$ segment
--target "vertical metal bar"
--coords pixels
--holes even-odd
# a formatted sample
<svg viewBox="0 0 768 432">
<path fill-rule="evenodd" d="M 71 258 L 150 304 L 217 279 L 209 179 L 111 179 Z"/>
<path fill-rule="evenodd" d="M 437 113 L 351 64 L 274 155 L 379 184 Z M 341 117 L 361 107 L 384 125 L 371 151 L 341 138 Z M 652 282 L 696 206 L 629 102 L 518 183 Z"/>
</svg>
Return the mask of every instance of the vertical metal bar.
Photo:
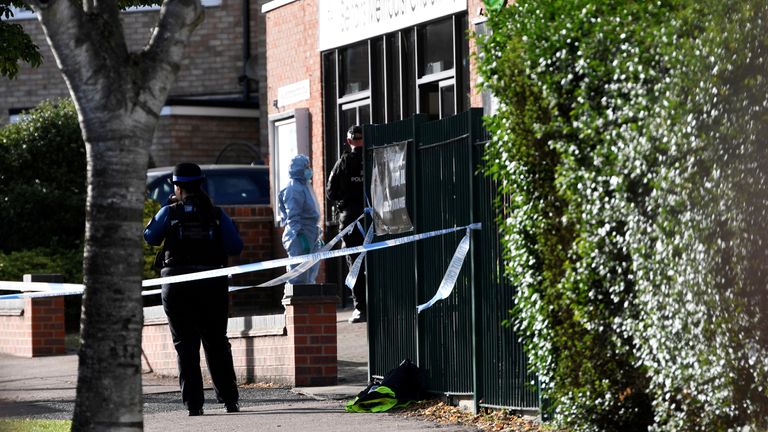
<svg viewBox="0 0 768 432">
<path fill-rule="evenodd" d="M 419 233 L 420 228 L 418 223 L 419 207 L 420 203 L 419 198 L 419 191 L 422 186 L 416 181 L 417 177 L 419 161 L 420 160 L 418 146 L 420 140 L 420 136 L 417 132 L 421 123 L 421 114 L 416 114 L 411 117 L 412 121 L 412 142 L 409 150 L 413 155 L 411 167 L 411 181 L 412 195 L 414 202 L 412 206 L 413 212 L 411 218 L 415 233 Z M 419 274 L 420 250 L 418 242 L 414 242 L 414 277 L 415 281 L 414 288 L 415 304 L 419 304 L 418 294 L 419 280 Z M 419 318 L 417 313 L 414 319 L 415 338 L 416 365 L 421 367 L 421 332 L 419 326 Z"/>
<path fill-rule="evenodd" d="M 473 398 L 473 413 L 477 415 L 479 402 L 478 357 L 478 352 L 477 341 L 478 337 L 477 308 L 477 293 L 478 285 L 475 273 L 475 259 L 477 244 L 471 240 L 476 240 L 474 231 L 470 231 L 470 270 L 472 333 L 472 376 Z M 475 222 L 474 179 L 474 158 L 473 145 L 474 139 L 473 118 L 476 110 L 472 109 L 465 112 L 468 119 L 468 145 L 470 152 L 468 159 L 469 167 L 468 179 L 469 183 L 470 223 Z"/>
</svg>

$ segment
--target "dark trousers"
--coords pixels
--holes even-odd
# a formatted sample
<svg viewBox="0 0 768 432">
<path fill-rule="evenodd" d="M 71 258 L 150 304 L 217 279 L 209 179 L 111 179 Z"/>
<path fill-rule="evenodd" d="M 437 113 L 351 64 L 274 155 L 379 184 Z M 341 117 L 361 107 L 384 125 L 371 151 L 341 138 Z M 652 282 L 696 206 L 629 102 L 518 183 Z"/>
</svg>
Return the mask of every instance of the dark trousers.
<svg viewBox="0 0 768 432">
<path fill-rule="evenodd" d="M 230 344 L 226 335 L 228 319 L 228 283 L 226 277 L 162 285 L 162 303 L 168 320 L 173 342 L 176 349 L 182 400 L 189 410 L 202 408 L 204 401 L 203 383 L 199 355 L 201 342 L 204 350 L 207 364 L 218 401 L 229 404 L 238 402 L 239 397 Z M 189 273 L 191 269 L 173 268 L 164 268 L 160 275 L 167 276 Z"/>
<path fill-rule="evenodd" d="M 367 314 L 366 287 L 365 278 L 365 265 L 363 265 L 359 273 L 352 291 L 352 296 L 354 308 L 358 310 L 365 315 Z M 358 246 L 363 244 L 364 238 L 360 231 L 356 228 L 352 230 L 352 232 L 343 238 L 343 248 Z M 353 263 L 359 254 L 351 254 L 346 256 L 346 259 L 348 271 L 351 270 Z"/>
</svg>

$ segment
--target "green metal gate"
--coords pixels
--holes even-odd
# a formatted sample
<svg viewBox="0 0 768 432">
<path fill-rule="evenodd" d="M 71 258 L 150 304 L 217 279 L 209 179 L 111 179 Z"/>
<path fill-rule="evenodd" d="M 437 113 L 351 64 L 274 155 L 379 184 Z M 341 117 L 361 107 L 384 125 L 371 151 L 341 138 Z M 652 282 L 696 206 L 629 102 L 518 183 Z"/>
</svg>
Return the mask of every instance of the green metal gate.
<svg viewBox="0 0 768 432">
<path fill-rule="evenodd" d="M 513 304 L 514 289 L 503 276 L 502 256 L 493 203 L 497 195 L 495 185 L 480 172 L 483 150 L 488 141 L 480 109 L 472 109 L 453 117 L 430 122 L 424 114 L 397 123 L 363 126 L 366 145 L 366 181 L 369 185 L 373 150 L 404 141 L 408 141 L 407 206 L 417 234 L 482 222 L 482 230 L 472 232 L 472 244 L 451 296 L 419 314 L 415 307 L 429 300 L 435 293 L 464 232 L 434 237 L 369 253 L 367 259 L 369 356 L 369 369 L 372 377 L 382 377 L 406 358 L 410 358 L 426 371 L 428 391 L 450 396 L 473 397 L 476 406 L 500 407 L 523 410 L 538 409 L 539 399 L 535 377 L 528 373 L 525 355 L 513 329 L 501 326 Z M 374 242 L 413 234 L 376 237 Z"/>
</svg>

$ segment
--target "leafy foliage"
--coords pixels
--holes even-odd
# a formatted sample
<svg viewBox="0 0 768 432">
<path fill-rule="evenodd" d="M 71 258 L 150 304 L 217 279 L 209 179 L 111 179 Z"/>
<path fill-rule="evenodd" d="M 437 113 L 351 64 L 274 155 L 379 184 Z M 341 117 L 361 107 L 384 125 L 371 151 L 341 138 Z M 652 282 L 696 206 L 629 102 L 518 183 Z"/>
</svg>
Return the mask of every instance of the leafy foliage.
<svg viewBox="0 0 768 432">
<path fill-rule="evenodd" d="M 61 274 L 64 278 L 64 282 L 71 283 L 80 283 L 82 279 L 82 249 L 74 250 L 66 250 L 42 248 L 18 251 L 7 254 L 0 253 L 0 280 L 9 281 L 21 281 L 24 274 Z"/>
<path fill-rule="evenodd" d="M 30 9 L 22 2 L 17 0 L 0 0 L 0 77 L 6 77 L 13 80 L 20 72 L 20 61 L 25 63 L 34 68 L 41 66 L 43 59 L 40 49 L 32 40 L 20 24 L 7 20 L 14 17 L 14 10 Z M 118 3 L 122 9 L 133 7 L 155 6 L 160 4 L 160 1 L 146 0 L 123 0 Z"/>
<path fill-rule="evenodd" d="M 147 279 L 159 277 L 159 272 L 154 267 L 154 260 L 156 254 L 161 247 L 152 246 L 144 242 L 143 251 L 144 260 L 143 271 L 143 278 Z M 145 226 L 148 224 L 151 219 L 160 209 L 160 204 L 156 201 L 149 199 L 145 199 L 145 203 L 143 213 L 143 218 Z"/>
<path fill-rule="evenodd" d="M 21 7 L 23 4 L 19 2 L 11 2 L 7 0 L 0 0 L 0 76 L 4 76 L 10 79 L 14 79 L 20 70 L 19 60 L 27 63 L 33 67 L 38 67 L 42 62 L 42 57 L 39 51 L 39 47 L 35 45 L 29 35 L 25 33 L 23 27 L 18 23 L 6 21 L 14 16 L 12 6 Z"/>
<path fill-rule="evenodd" d="M 558 422 L 577 431 L 675 430 L 700 431 L 766 428 L 768 420 L 768 338 L 766 285 L 768 230 L 768 161 L 765 146 L 768 109 L 768 41 L 765 36 L 768 2 L 743 0 L 723 4 L 714 0 L 637 2 L 576 0 L 520 1 L 489 16 L 490 36 L 480 38 L 480 72 L 488 88 L 499 98 L 499 112 L 486 120 L 494 138 L 489 150 L 490 174 L 498 178 L 511 206 L 503 223 L 509 275 L 519 289 L 513 323 L 525 339 L 527 349 Z"/>
<path fill-rule="evenodd" d="M 0 214 L 0 247 L 3 252 L 49 247 L 71 250 L 81 249 L 84 230 L 86 190 L 86 162 L 85 149 L 74 107 L 70 101 L 43 102 L 23 120 L 0 129 Z"/>
</svg>

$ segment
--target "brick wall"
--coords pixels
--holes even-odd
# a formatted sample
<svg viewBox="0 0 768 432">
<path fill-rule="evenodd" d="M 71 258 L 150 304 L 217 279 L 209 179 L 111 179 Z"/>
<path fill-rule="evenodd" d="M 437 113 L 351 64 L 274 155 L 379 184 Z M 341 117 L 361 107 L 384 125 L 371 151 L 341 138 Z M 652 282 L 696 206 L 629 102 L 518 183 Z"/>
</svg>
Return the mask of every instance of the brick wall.
<svg viewBox="0 0 768 432">
<path fill-rule="evenodd" d="M 241 18 L 242 2 L 238 0 L 222 0 L 221 5 L 205 8 L 205 19 L 192 35 L 176 82 L 170 94 L 176 96 L 239 94 L 243 90 L 237 79 L 243 72 L 242 51 L 242 29 Z M 12 80 L 0 78 L 0 124 L 7 123 L 8 108 L 28 108 L 45 99 L 56 96 L 68 96 L 68 91 L 37 19 L 31 18 L 17 21 L 32 38 L 43 56 L 43 64 L 36 70 L 23 63 L 18 78 Z M 132 51 L 140 50 L 147 43 L 159 12 L 155 11 L 127 12 L 121 15 L 127 47 Z M 263 30 L 257 27 L 257 21 L 252 19 L 251 42 L 253 54 L 258 54 L 257 46 L 262 44 Z M 259 1 L 251 1 L 251 16 L 255 17 L 260 9 Z"/>
<path fill-rule="evenodd" d="M 324 196 L 324 180 L 321 175 L 331 168 L 324 165 L 322 90 L 322 75 L 321 54 L 318 48 L 318 6 L 316 0 L 304 0 L 285 5 L 266 13 L 266 46 L 267 50 L 266 67 L 268 80 L 267 99 L 272 101 L 277 99 L 277 92 L 280 87 L 307 79 L 310 83 L 310 99 L 283 107 L 275 107 L 270 103 L 268 107 L 268 116 L 276 115 L 286 111 L 298 108 L 308 108 L 310 113 L 311 131 L 311 145 L 310 156 L 315 174 L 314 185 L 316 196 Z M 477 88 L 477 72 L 474 60 L 472 60 L 470 70 L 471 102 L 472 106 L 482 106 L 482 99 Z M 468 0 L 467 5 L 469 28 L 474 29 L 473 21 L 478 19 L 483 8 L 483 0 Z M 318 201 L 322 208 L 321 215 L 327 214 L 325 207 L 328 203 L 324 199 Z M 476 47 L 471 43 L 470 49 L 473 53 Z M 325 225 L 322 219 L 321 224 Z"/>
<path fill-rule="evenodd" d="M 193 161 L 199 164 L 206 164 L 215 163 L 218 155 L 230 144 L 241 143 L 251 145 L 260 152 L 257 156 L 263 160 L 265 157 L 258 141 L 260 130 L 259 119 L 253 118 L 211 117 L 201 116 L 161 116 L 150 151 L 155 166 L 172 166 L 182 160 Z M 253 161 L 249 158 L 235 161 L 229 159 L 229 163 L 242 163 L 249 164 Z"/>
<path fill-rule="evenodd" d="M 2 301 L 0 305 L 0 352 L 23 357 L 32 357 L 63 354 L 65 350 L 64 297 L 48 297 L 44 298 Z"/>
<path fill-rule="evenodd" d="M 238 382 L 271 382 L 293 386 L 335 385 L 337 381 L 336 287 L 330 285 L 287 286 L 285 304 L 285 315 L 257 316 L 230 318 L 228 332 Z M 162 375 L 177 376 L 176 354 L 162 309 L 145 309 L 145 323 L 142 340 L 143 358 L 143 369 Z M 210 378 L 201 349 L 201 368 L 206 379 Z"/>
<path fill-rule="evenodd" d="M 238 78 L 243 74 L 243 47 L 242 0 L 221 0 L 220 6 L 205 7 L 205 19 L 192 35 L 178 76 L 169 97 L 218 97 L 241 98 L 244 92 Z M 194 117 L 182 117 L 177 121 L 170 122 L 165 116 L 156 130 L 158 138 L 170 139 L 175 148 L 153 156 L 158 166 L 174 164 L 179 159 L 199 158 L 203 162 L 213 162 L 217 151 L 229 142 L 236 140 L 245 140 L 259 147 L 266 141 L 266 119 L 232 119 L 215 122 Z M 0 126 L 8 123 L 9 109 L 27 109 L 35 106 L 45 99 L 70 97 L 38 20 L 32 18 L 14 21 L 22 26 L 39 48 L 43 57 L 43 64 L 35 70 L 23 63 L 17 79 L 0 78 Z M 267 0 L 252 0 L 250 4 L 251 23 L 250 40 L 252 57 L 256 57 L 257 75 L 251 86 L 252 97 L 265 105 L 266 69 L 262 60 L 264 56 L 264 36 L 263 19 L 259 16 L 261 5 Z M 124 12 L 121 16 L 127 45 L 130 51 L 139 51 L 147 42 L 159 11 Z M 152 147 L 153 154 L 158 148 L 157 144 Z M 268 152 L 264 146 L 262 157 Z M 172 128 L 165 132 L 164 127 Z"/>
<path fill-rule="evenodd" d="M 310 113 L 310 154 L 314 175 L 313 187 L 317 197 L 325 197 L 323 175 L 326 171 L 323 155 L 322 100 L 322 74 L 320 53 L 317 48 L 318 28 L 317 12 L 318 8 L 317 0 L 305 0 L 280 7 L 266 14 L 266 47 L 267 51 L 266 64 L 268 81 L 267 98 L 271 102 L 277 99 L 277 91 L 281 87 L 308 79 L 310 88 L 310 99 L 278 108 L 269 105 L 269 115 L 274 115 L 299 108 L 308 108 Z M 325 199 L 319 199 L 318 203 L 321 207 L 321 215 L 325 214 Z M 325 222 L 321 220 L 322 227 Z"/>
<path fill-rule="evenodd" d="M 274 225 L 271 206 L 225 206 L 224 210 L 235 222 L 244 244 L 244 249 L 240 256 L 229 260 L 231 266 L 263 261 L 280 258 L 286 256 L 280 240 L 282 230 Z M 246 290 L 236 291 L 231 294 L 231 316 L 242 316 L 257 313 L 261 314 L 268 313 L 282 312 L 283 308 L 281 302 L 283 295 L 283 285 L 274 287 L 260 288 L 254 287 Z M 257 285 L 286 273 L 284 268 L 275 268 L 233 276 L 232 285 L 237 286 Z"/>
</svg>

